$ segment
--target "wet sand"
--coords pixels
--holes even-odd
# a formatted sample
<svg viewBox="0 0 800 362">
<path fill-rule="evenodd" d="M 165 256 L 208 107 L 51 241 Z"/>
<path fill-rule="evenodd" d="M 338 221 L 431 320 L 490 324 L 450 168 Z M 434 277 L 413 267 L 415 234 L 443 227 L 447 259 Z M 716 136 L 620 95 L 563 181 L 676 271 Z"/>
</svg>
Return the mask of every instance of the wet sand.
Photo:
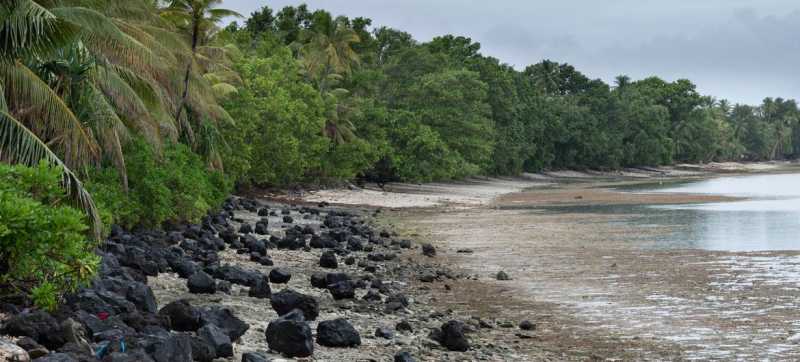
<svg viewBox="0 0 800 362">
<path fill-rule="evenodd" d="M 512 315 L 526 314 L 544 326 L 539 332 L 542 342 L 536 347 L 563 352 L 570 360 L 591 356 L 602 359 L 771 359 L 780 360 L 800 358 L 800 347 L 793 342 L 795 333 L 800 332 L 800 316 L 797 312 L 799 296 L 800 252 L 727 253 L 692 250 L 655 251 L 637 249 L 630 236 L 641 233 L 610 222 L 623 216 L 586 214 L 565 214 L 551 215 L 521 210 L 482 210 L 422 214 L 418 212 L 397 214 L 394 222 L 406 232 L 434 241 L 447 250 L 450 261 L 479 276 L 473 285 L 455 290 L 454 300 L 470 300 Z M 492 275 L 500 269 L 509 273 L 514 280 L 502 282 L 493 280 Z M 502 292 L 489 294 L 476 301 L 472 293 L 498 287 Z M 474 250 L 471 254 L 456 253 L 463 248 Z M 539 307 L 524 307 L 531 302 L 541 303 Z M 478 309 L 482 306 L 470 305 L 465 307 Z"/>
<path fill-rule="evenodd" d="M 493 318 L 516 320 L 529 319 L 538 325 L 532 338 L 519 339 L 515 347 L 523 354 L 546 360 L 798 360 L 800 354 L 800 252 L 729 253 L 698 250 L 651 250 L 639 248 L 637 238 L 670 232 L 668 227 L 641 228 L 621 222 L 635 215 L 558 212 L 531 209 L 542 206 L 624 204 L 667 204 L 728 201 L 732 199 L 706 196 L 620 193 L 613 187 L 632 184 L 631 178 L 620 181 L 592 178 L 577 180 L 571 175 L 562 183 L 550 175 L 544 184 L 530 185 L 527 190 L 491 197 L 488 202 L 405 209 L 397 208 L 385 214 L 381 222 L 393 226 L 406 236 L 433 242 L 439 249 L 444 262 L 476 276 L 473 280 L 460 281 L 445 288 L 433 288 L 437 301 L 457 311 Z M 498 281 L 492 276 L 499 270 L 505 270 L 514 280 Z M 513 334 L 499 332 L 494 338 L 514 338 Z M 471 253 L 458 253 L 459 249 L 470 249 Z"/>
</svg>

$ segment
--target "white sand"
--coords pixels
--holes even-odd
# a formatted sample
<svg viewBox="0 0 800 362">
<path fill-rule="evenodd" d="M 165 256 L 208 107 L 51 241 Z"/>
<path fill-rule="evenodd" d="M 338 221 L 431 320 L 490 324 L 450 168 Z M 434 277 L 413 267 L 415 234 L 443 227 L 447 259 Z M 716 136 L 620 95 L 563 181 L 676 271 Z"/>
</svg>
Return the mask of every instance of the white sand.
<svg viewBox="0 0 800 362">
<path fill-rule="evenodd" d="M 301 196 L 304 202 L 320 202 L 325 201 L 333 204 L 350 205 L 359 205 L 389 208 L 402 208 L 431 207 L 445 205 L 455 207 L 471 207 L 491 204 L 495 198 L 504 194 L 517 192 L 530 188 L 548 186 L 559 180 L 589 181 L 603 179 L 625 178 L 634 179 L 693 177 L 727 173 L 737 173 L 768 172 L 791 166 L 789 162 L 741 163 L 736 162 L 724 162 L 726 163 L 690 164 L 645 168 L 631 168 L 615 171 L 598 171 L 594 170 L 580 171 L 551 171 L 533 174 L 528 172 L 519 177 L 509 178 L 471 178 L 466 181 L 422 184 L 394 183 L 386 185 L 384 191 L 373 184 L 364 189 L 338 189 L 310 191 Z"/>
<path fill-rule="evenodd" d="M 429 207 L 442 205 L 465 206 L 477 206 L 489 204 L 495 197 L 508 193 L 521 191 L 527 188 L 543 186 L 549 184 L 545 179 L 539 179 L 521 177 L 517 178 L 487 178 L 479 179 L 475 178 L 460 182 L 444 183 L 414 184 L 399 183 L 387 185 L 385 191 L 374 187 L 353 190 L 343 189 L 324 190 L 309 192 L 304 196 L 303 200 L 309 202 L 320 202 L 324 201 L 334 204 L 357 205 L 365 205 L 377 207 L 394 208 Z"/>
</svg>

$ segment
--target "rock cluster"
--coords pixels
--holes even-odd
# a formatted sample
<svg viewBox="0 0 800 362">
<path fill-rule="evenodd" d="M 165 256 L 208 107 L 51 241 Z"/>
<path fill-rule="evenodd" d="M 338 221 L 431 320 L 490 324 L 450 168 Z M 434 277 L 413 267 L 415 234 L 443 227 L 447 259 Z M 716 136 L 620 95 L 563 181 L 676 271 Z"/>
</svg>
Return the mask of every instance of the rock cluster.
<svg viewBox="0 0 800 362">
<path fill-rule="evenodd" d="M 229 226 L 229 214 L 225 212 L 207 216 L 200 225 L 183 225 L 164 231 L 146 231 L 131 233 L 116 227 L 98 251 L 101 261 L 97 277 L 91 285 L 66 296 L 65 302 L 58 313 L 52 314 L 33 309 L 16 314 L 2 323 L 0 333 L 21 338 L 17 342 L 35 361 L 84 361 L 101 359 L 116 361 L 205 361 L 233 356 L 233 344 L 250 327 L 225 308 L 199 309 L 186 300 L 178 300 L 159 308 L 147 278 L 156 276 L 160 273 L 174 272 L 185 279 L 190 293 L 215 294 L 219 288 L 214 276 L 222 275 L 234 282 L 250 282 L 247 277 L 238 275 L 233 271 L 219 272 L 217 252 L 225 248 L 224 233 L 218 232 Z M 249 232 L 245 226 L 240 231 Z"/>
<path fill-rule="evenodd" d="M 106 361 L 210 361 L 241 356 L 241 361 L 268 361 L 272 352 L 292 358 L 314 356 L 316 344 L 328 348 L 355 348 L 375 338 L 405 347 L 413 340 L 425 341 L 426 328 L 419 323 L 443 323 L 444 314 L 406 318 L 415 304 L 398 285 L 381 278 L 401 273 L 409 283 L 418 278 L 430 283 L 460 277 L 441 267 L 407 265 L 399 258 L 415 246 L 410 241 L 394 239 L 389 232 L 377 232 L 356 214 L 322 205 L 316 208 L 278 206 L 244 198 L 229 198 L 220 211 L 204 217 L 200 224 L 168 226 L 165 231 L 141 231 L 134 233 L 115 228 L 98 252 L 102 259 L 98 277 L 92 285 L 68 296 L 62 312 L 51 314 L 35 310 L 17 314 L 0 324 L 0 334 L 23 337 L 15 343 L 38 361 L 95 360 L 93 354 L 102 349 Z M 256 300 L 266 299 L 278 317 L 267 317 L 257 329 L 262 343 L 258 351 L 236 352 L 237 344 L 251 327 L 223 305 L 195 305 L 197 298 L 213 298 L 239 292 Z M 159 307 L 147 279 L 163 273 L 173 273 L 182 280 L 190 294 Z M 473 348 L 466 337 L 465 324 L 449 320 L 429 336 L 441 345 L 441 350 L 466 351 Z M 368 329 L 350 320 L 321 312 L 321 301 L 384 321 Z M 308 267 L 314 272 L 302 272 L 273 256 L 288 253 L 309 261 Z M 385 358 L 412 362 L 418 350 L 395 349 Z M 421 245 L 422 255 L 435 259 L 437 252 L 433 245 Z M 242 255 L 244 263 L 231 263 L 223 255 Z M 314 219 L 317 223 L 312 228 L 308 221 Z M 120 341 L 124 341 L 125 351 L 120 348 Z"/>
</svg>

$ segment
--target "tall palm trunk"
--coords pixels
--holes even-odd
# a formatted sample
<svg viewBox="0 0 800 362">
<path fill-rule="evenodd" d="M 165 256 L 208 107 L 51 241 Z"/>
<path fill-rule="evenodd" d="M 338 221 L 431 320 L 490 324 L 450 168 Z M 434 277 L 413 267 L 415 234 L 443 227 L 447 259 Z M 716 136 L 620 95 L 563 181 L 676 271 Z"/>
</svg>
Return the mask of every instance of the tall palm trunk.
<svg viewBox="0 0 800 362">
<path fill-rule="evenodd" d="M 190 78 L 191 70 L 194 59 L 196 52 L 199 34 L 199 19 L 194 19 L 192 29 L 191 57 L 187 65 L 185 73 L 184 82 L 184 88 L 180 102 L 178 108 L 176 115 L 176 124 L 180 126 L 180 120 L 188 99 Z"/>
</svg>

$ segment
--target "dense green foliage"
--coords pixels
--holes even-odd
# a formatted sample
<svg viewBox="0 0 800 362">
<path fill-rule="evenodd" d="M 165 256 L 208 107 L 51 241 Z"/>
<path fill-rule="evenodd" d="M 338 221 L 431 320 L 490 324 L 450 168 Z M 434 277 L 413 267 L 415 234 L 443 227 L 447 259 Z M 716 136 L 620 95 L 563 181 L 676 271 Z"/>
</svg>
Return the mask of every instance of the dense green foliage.
<svg viewBox="0 0 800 362">
<path fill-rule="evenodd" d="M 49 167 L 45 162 L 35 168 L 0 164 L 0 284 L 22 293 L 29 293 L 37 305 L 50 309 L 54 309 L 61 294 L 72 290 L 89 281 L 97 266 L 98 258 L 92 251 L 95 244 L 88 242 L 83 212 L 64 205 L 67 196 L 61 186 L 61 170 Z"/>
<path fill-rule="evenodd" d="M 759 106 L 735 105 L 700 94 L 689 80 L 668 81 L 653 77 L 635 81 L 622 75 L 612 85 L 586 76 L 572 66 L 546 60 L 518 70 L 480 53 L 481 45 L 463 36 L 444 35 L 422 43 L 400 30 L 373 26 L 371 19 L 340 17 L 302 5 L 277 11 L 264 7 L 240 25 L 218 28 L 221 19 L 239 14 L 220 8 L 222 0 L 70 0 L 64 1 L 6 0 L 0 8 L 0 162 L 40 167 L 33 170 L 3 168 L 4 175 L 31 173 L 44 180 L 2 185 L 1 255 L 10 258 L 5 268 L 16 268 L 42 304 L 50 305 L 78 279 L 59 280 L 60 269 L 91 265 L 82 246 L 85 221 L 98 238 L 102 226 L 157 227 L 168 222 L 197 221 L 236 186 L 286 187 L 301 184 L 327 184 L 356 179 L 379 181 L 435 181 L 479 175 L 509 175 L 549 169 L 612 169 L 689 162 L 784 159 L 800 155 L 800 114 L 794 100 L 766 98 Z M 17 253 L 22 243 L 49 246 L 57 239 L 64 240 L 52 255 L 34 254 L 29 258 Z M 33 185 L 48 185 L 46 194 L 31 191 Z M 84 219 L 57 198 L 85 212 Z M 60 172 L 47 174 L 41 160 Z M 48 264 L 41 270 L 31 269 L 37 263 Z"/>
<path fill-rule="evenodd" d="M 128 228 L 139 226 L 148 227 L 157 227 L 166 222 L 196 222 L 212 208 L 221 203 L 230 189 L 225 178 L 221 172 L 208 169 L 202 159 L 183 144 L 166 144 L 163 149 L 160 160 L 154 149 L 142 138 L 132 140 L 126 147 L 126 161 L 130 180 L 128 194 L 123 190 L 119 181 L 119 174 L 112 168 L 99 169 L 94 174 L 88 186 L 101 210 L 106 225 L 115 224 Z"/>
<path fill-rule="evenodd" d="M 400 30 L 372 26 L 371 19 L 339 17 L 301 5 L 274 11 L 267 6 L 251 15 L 241 27 L 234 23 L 223 30 L 216 27 L 222 17 L 238 14 L 218 8 L 219 0 L 149 2 L 71 1 L 60 5 L 30 0 L 15 0 L 6 5 L 0 36 L 5 42 L 0 82 L 16 86 L 1 105 L 0 156 L 7 161 L 34 164 L 43 158 L 62 167 L 73 192 L 82 188 L 71 168 L 84 175 L 100 205 L 105 223 L 153 227 L 167 221 L 195 220 L 228 193 L 231 185 L 281 186 L 327 183 L 353 179 L 430 181 L 484 174 L 509 175 L 556 168 L 593 168 L 608 169 L 687 162 L 782 159 L 795 156 L 800 150 L 800 129 L 796 102 L 767 98 L 761 106 L 734 105 L 699 94 L 690 80 L 667 81 L 654 77 L 636 81 L 620 75 L 613 86 L 588 77 L 569 65 L 546 60 L 518 70 L 480 53 L 481 45 L 466 37 L 445 35 L 422 44 Z M 93 209 L 87 194 L 77 193 L 84 209 Z M 31 30 L 41 24 L 52 26 L 52 33 Z M 28 104 L 31 97 L 47 107 Z M 28 22 L 18 20 L 25 9 Z"/>
<path fill-rule="evenodd" d="M 276 185 L 362 176 L 370 179 L 424 181 L 456 178 L 479 174 L 515 175 L 521 172 L 565 168 L 596 168 L 601 169 L 734 160 L 767 160 L 794 157 L 800 145 L 800 126 L 796 102 L 767 98 L 760 107 L 736 106 L 698 93 L 694 84 L 684 79 L 671 82 L 654 77 L 636 81 L 620 75 L 613 86 L 596 79 L 591 79 L 571 66 L 546 60 L 518 71 L 480 53 L 480 45 L 465 37 L 446 35 L 421 44 L 404 32 L 383 27 L 370 29 L 370 19 L 336 17 L 323 10 L 312 11 L 304 6 L 285 8 L 276 13 L 266 7 L 250 16 L 243 27 L 233 24 L 217 37 L 219 42 L 236 44 L 245 55 L 233 65 L 244 76 L 245 90 L 225 105 L 238 121 L 239 139 L 247 139 L 249 152 L 236 163 L 251 169 L 239 182 Z M 277 140 L 271 136 L 301 125 L 322 127 L 332 146 L 319 148 L 319 134 L 293 131 Z M 266 85 L 280 84 L 282 89 L 315 88 L 318 94 L 266 90 Z M 275 111 L 276 107 L 300 119 L 294 126 L 282 125 L 289 116 Z M 266 175 L 261 165 L 279 166 Z M 278 165 L 295 165 L 290 175 Z M 268 64 L 254 75 L 253 64 Z M 291 56 L 298 61 L 296 66 L 289 65 Z M 296 141 L 309 147 L 293 148 Z M 347 164 L 338 164 L 343 160 L 358 160 Z M 254 129 L 259 136 L 248 139 Z"/>
</svg>

